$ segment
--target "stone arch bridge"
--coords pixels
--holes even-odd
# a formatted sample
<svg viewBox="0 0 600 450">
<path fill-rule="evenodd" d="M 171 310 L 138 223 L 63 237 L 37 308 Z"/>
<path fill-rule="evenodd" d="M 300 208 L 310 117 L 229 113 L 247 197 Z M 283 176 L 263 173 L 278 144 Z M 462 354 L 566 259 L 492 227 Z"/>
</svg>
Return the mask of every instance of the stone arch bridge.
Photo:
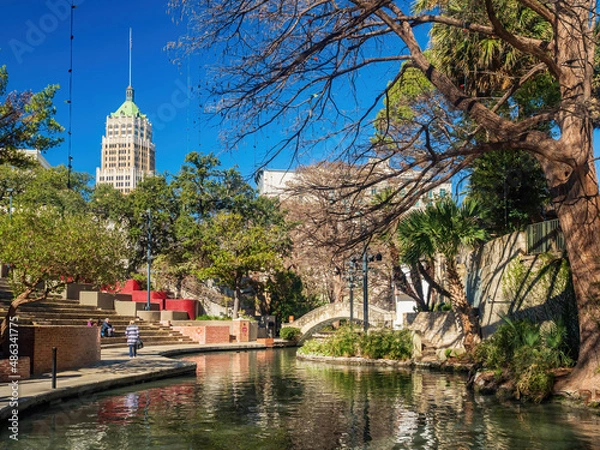
<svg viewBox="0 0 600 450">
<path fill-rule="evenodd" d="M 288 327 L 292 327 L 300 329 L 302 333 L 300 342 L 304 341 L 314 333 L 326 326 L 338 320 L 350 318 L 350 306 L 349 302 L 338 302 L 329 304 L 315 309 L 304 315 L 293 322 L 283 326 Z M 391 312 L 369 304 L 368 318 L 369 326 L 375 327 L 392 326 L 396 312 Z M 359 302 L 354 302 L 353 307 L 353 320 L 363 322 L 363 304 Z"/>
</svg>

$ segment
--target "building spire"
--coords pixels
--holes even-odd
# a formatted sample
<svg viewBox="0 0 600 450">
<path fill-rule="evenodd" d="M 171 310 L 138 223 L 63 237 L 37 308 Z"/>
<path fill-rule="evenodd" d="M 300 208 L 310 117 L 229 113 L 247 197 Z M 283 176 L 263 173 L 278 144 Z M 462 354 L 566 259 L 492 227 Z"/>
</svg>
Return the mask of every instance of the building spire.
<svg viewBox="0 0 600 450">
<path fill-rule="evenodd" d="M 129 82 L 128 86 L 126 90 L 126 101 L 134 101 L 134 91 L 132 85 L 132 30 L 130 27 L 129 34 Z"/>
</svg>

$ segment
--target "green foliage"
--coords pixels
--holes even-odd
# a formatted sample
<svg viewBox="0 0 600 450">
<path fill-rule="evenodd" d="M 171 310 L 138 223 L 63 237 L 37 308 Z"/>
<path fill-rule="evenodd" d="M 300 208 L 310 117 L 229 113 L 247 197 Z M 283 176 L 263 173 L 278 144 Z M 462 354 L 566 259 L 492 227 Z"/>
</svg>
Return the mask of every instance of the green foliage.
<svg viewBox="0 0 600 450">
<path fill-rule="evenodd" d="M 61 214 L 78 214 L 85 213 L 88 209 L 87 201 L 89 194 L 88 184 L 91 178 L 90 174 L 73 171 L 70 176 L 71 188 L 68 188 L 68 169 L 62 166 L 46 169 L 36 164 L 29 168 L 23 169 L 4 164 L 0 166 L 0 192 L 2 205 L 7 209 L 9 201 L 8 189 L 12 189 L 12 201 L 14 210 L 29 210 L 36 211 L 42 206 L 47 209 L 54 209 Z"/>
<path fill-rule="evenodd" d="M 203 251 L 210 264 L 196 272 L 201 279 L 212 278 L 217 278 L 232 289 L 237 287 L 241 277 L 252 271 L 267 271 L 271 269 L 277 269 L 281 264 L 280 256 L 287 250 L 289 242 L 283 230 L 276 226 L 266 228 L 254 224 L 239 214 L 233 213 L 219 213 L 212 220 L 207 221 L 201 229 L 201 233 L 203 237 Z"/>
<path fill-rule="evenodd" d="M 130 272 L 134 270 L 146 261 L 149 235 L 147 226 L 150 226 L 151 251 L 153 256 L 161 254 L 170 255 L 174 258 L 178 255 L 178 239 L 175 226 L 180 216 L 180 206 L 173 185 L 163 176 L 154 176 L 146 179 L 142 182 L 127 196 L 108 185 L 98 185 L 93 193 L 90 203 L 91 210 L 100 218 L 110 220 L 120 225 L 128 235 L 130 254 L 129 253 Z"/>
<path fill-rule="evenodd" d="M 241 284 L 243 279 L 251 272 L 268 272 L 282 269 L 282 257 L 289 251 L 290 243 L 285 223 L 281 224 L 277 222 L 269 224 L 253 221 L 250 216 L 244 216 L 238 213 L 220 212 L 214 217 L 199 225 L 199 233 L 202 238 L 202 251 L 207 264 L 194 272 L 201 279 L 215 279 L 235 292 L 233 314 L 235 319 L 239 307 Z"/>
<path fill-rule="evenodd" d="M 206 321 L 213 320 L 232 320 L 232 318 L 227 316 L 216 316 L 204 314 L 197 317 L 196 320 L 202 320 Z"/>
<path fill-rule="evenodd" d="M 191 218 L 199 223 L 219 212 L 229 211 L 244 214 L 252 209 L 249 203 L 256 198 L 256 193 L 244 180 L 239 171 L 234 168 L 228 169 L 219 169 L 220 162 L 218 158 L 211 153 L 207 155 L 191 151 L 186 157 L 183 166 L 174 179 L 174 185 L 179 193 L 179 197 L 182 205 Z"/>
<path fill-rule="evenodd" d="M 351 357 L 359 354 L 358 347 L 360 339 L 360 334 L 356 332 L 354 328 L 350 326 L 345 327 L 340 327 L 335 333 L 325 339 L 330 349 L 330 356 L 341 357 Z"/>
<path fill-rule="evenodd" d="M 530 56 L 521 52 L 504 40 L 491 37 L 486 34 L 467 32 L 459 27 L 440 24 L 436 24 L 432 26 L 429 57 L 434 65 L 445 73 L 470 96 L 485 97 L 506 89 L 512 77 L 521 78 L 537 61 Z M 499 17 L 503 27 L 511 34 L 543 40 L 549 40 L 553 34 L 551 24 L 521 2 L 510 0 L 503 0 L 494 4 L 495 8 L 502 13 Z M 418 0 L 414 6 L 418 12 L 436 9 L 445 16 L 463 23 L 488 23 L 489 19 L 485 7 L 485 3 L 476 0 L 454 1 Z M 552 78 L 543 73 L 531 82 L 537 89 L 530 89 L 529 95 L 523 98 L 516 97 L 520 102 L 519 112 L 526 113 L 526 104 L 536 105 L 538 110 L 556 104 L 558 89 Z"/>
<path fill-rule="evenodd" d="M 353 326 L 342 326 L 335 333 L 321 341 L 311 340 L 307 341 L 299 351 L 302 354 L 310 354 L 337 357 L 350 357 L 359 356 L 370 359 L 380 359 L 403 360 L 410 359 L 412 355 L 413 343 L 411 333 L 407 330 L 394 331 L 390 330 L 374 330 L 366 335 Z"/>
<path fill-rule="evenodd" d="M 97 221 L 86 215 L 61 215 L 52 210 L 41 209 L 36 212 L 16 212 L 10 220 L 6 215 L 0 216 L 0 260 L 11 264 L 12 288 L 17 296 L 42 282 L 46 285 L 46 291 L 51 292 L 68 282 L 89 282 L 98 286 L 115 283 L 125 274 L 121 263 L 124 253 L 124 240 L 119 232 L 108 227 L 106 223 Z"/>
<path fill-rule="evenodd" d="M 371 359 L 379 359 L 402 360 L 410 359 L 412 355 L 413 344 L 411 332 L 405 329 L 400 331 L 382 330 L 376 330 L 370 333 L 362 335 L 359 344 L 360 352 L 361 356 Z"/>
<path fill-rule="evenodd" d="M 453 259 L 457 256 L 461 246 L 471 246 L 480 241 L 487 239 L 487 233 L 481 226 L 479 218 L 480 208 L 477 202 L 467 199 L 459 207 L 451 198 L 445 197 L 429 205 L 423 210 L 415 210 L 406 215 L 404 219 L 399 223 L 397 231 L 400 241 L 402 256 L 403 260 L 408 263 L 415 262 L 426 256 L 431 257 L 438 253 L 442 253 L 448 260 Z"/>
<path fill-rule="evenodd" d="M 548 396 L 552 389 L 554 379 L 552 369 L 570 366 L 573 362 L 568 353 L 568 349 L 565 343 L 566 329 L 562 323 L 552 324 L 545 328 L 526 320 L 514 321 L 505 318 L 504 322 L 491 337 L 479 345 L 475 353 L 476 360 L 482 364 L 484 368 L 508 374 L 509 379 L 514 380 L 517 391 L 517 396 L 539 402 Z"/>
<path fill-rule="evenodd" d="M 58 138 L 54 136 L 64 130 L 54 119 L 56 110 L 52 102 L 58 86 L 54 85 L 49 86 L 36 94 L 30 91 L 20 92 L 7 92 L 8 80 L 8 72 L 5 66 L 0 66 L 0 164 L 9 164 L 21 167 L 27 167 L 31 165 L 27 158 L 18 149 L 31 148 L 43 151 L 55 146 L 62 142 L 62 138 Z"/>
<path fill-rule="evenodd" d="M 290 249 L 289 228 L 276 200 L 260 197 L 235 168 L 225 170 L 219 168 L 219 160 L 215 156 L 193 152 L 188 154 L 179 173 L 170 181 L 164 176 L 149 177 L 127 196 L 106 185 L 97 186 L 90 203 L 92 211 L 100 218 L 119 224 L 129 237 L 129 270 L 133 272 L 146 261 L 149 242 L 156 272 L 157 285 L 168 285 L 179 291 L 185 278 L 193 275 L 201 280 L 214 279 L 221 285 L 234 290 L 234 315 L 238 311 L 242 281 L 254 272 L 273 274 L 282 285 L 293 289 L 279 295 L 276 281 L 270 284 L 275 296 L 274 308 L 280 317 L 289 312 L 286 303 L 290 295 L 294 312 L 303 301 L 292 279 L 287 282 L 279 272 L 282 267 L 282 257 Z"/>
<path fill-rule="evenodd" d="M 326 345 L 323 341 L 312 339 L 305 342 L 302 347 L 298 351 L 298 353 L 306 355 L 310 355 L 329 356 L 329 351 L 326 347 Z"/>
<path fill-rule="evenodd" d="M 403 69 L 400 79 L 390 87 L 388 94 L 385 99 L 385 108 L 379 112 L 374 126 L 383 134 L 390 119 L 396 122 L 401 122 L 414 120 L 416 112 L 412 107 L 420 98 L 425 96 L 433 91 L 433 86 L 422 73 L 417 69 L 406 66 Z"/>
<path fill-rule="evenodd" d="M 299 351 L 303 354 L 314 354 L 323 356 L 342 357 L 353 357 L 359 354 L 359 350 L 360 333 L 356 331 L 354 327 L 349 326 L 339 327 L 337 331 L 321 341 L 317 344 L 314 340 L 308 340 Z"/>
<path fill-rule="evenodd" d="M 300 329 L 292 327 L 283 327 L 280 331 L 280 337 L 286 340 L 296 342 L 300 337 L 302 333 Z"/>
<path fill-rule="evenodd" d="M 268 295 L 261 296 L 259 303 L 259 308 L 262 314 L 269 315 L 275 315 L 281 322 L 286 321 L 289 316 L 300 317 L 310 311 L 324 304 L 324 301 L 313 296 L 306 296 L 304 293 L 304 287 L 301 277 L 291 270 L 277 270 L 271 274 L 264 285 L 264 289 Z"/>
<path fill-rule="evenodd" d="M 526 264 L 518 258 L 510 262 L 502 280 L 502 288 L 504 297 L 511 300 L 514 311 L 524 311 L 528 309 L 537 309 L 542 316 L 552 319 L 560 317 L 566 326 L 567 334 L 565 340 L 570 348 L 577 349 L 579 344 L 579 331 L 576 305 L 569 264 L 567 258 L 561 258 L 551 254 L 541 254 L 538 258 L 539 263 L 533 266 Z"/>
<path fill-rule="evenodd" d="M 515 231 L 522 231 L 528 224 L 543 220 L 542 213 L 549 203 L 549 194 L 546 181 L 539 163 L 529 154 L 523 151 L 514 151 L 496 151 L 482 155 L 474 161 L 469 181 L 468 197 L 477 201 L 481 206 L 481 216 L 487 229 L 496 234 L 504 234 Z"/>
</svg>

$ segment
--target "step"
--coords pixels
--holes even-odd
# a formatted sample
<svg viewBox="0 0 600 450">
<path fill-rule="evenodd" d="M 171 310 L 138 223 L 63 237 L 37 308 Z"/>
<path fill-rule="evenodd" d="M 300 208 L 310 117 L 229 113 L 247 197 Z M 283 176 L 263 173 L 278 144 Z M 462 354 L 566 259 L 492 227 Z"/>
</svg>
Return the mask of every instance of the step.
<svg viewBox="0 0 600 450">
<path fill-rule="evenodd" d="M 79 300 L 75 300 L 58 298 L 59 299 L 48 299 L 31 303 L 28 305 L 35 306 L 40 306 L 44 305 L 48 306 L 59 305 L 63 305 L 67 307 L 89 307 L 94 308 L 94 306 L 88 305 L 81 305 Z"/>
<path fill-rule="evenodd" d="M 169 333 L 173 333 L 173 331 L 169 329 L 163 329 L 152 327 L 146 324 L 137 323 L 138 326 L 141 332 L 146 332 L 154 334 L 158 332 Z M 31 322 L 36 325 L 43 326 L 87 326 L 81 323 L 61 323 L 59 324 L 33 320 Z M 119 324 L 113 324 L 114 329 L 116 334 L 123 334 L 125 329 L 129 324 L 129 322 L 125 323 Z"/>
<path fill-rule="evenodd" d="M 143 343 L 144 341 L 144 346 L 170 345 L 186 345 L 197 344 L 197 342 L 191 341 L 184 341 L 162 340 L 148 341 L 142 337 Z M 113 348 L 126 348 L 128 347 L 126 343 L 102 343 L 101 347 L 102 349 Z"/>
<path fill-rule="evenodd" d="M 141 338 L 145 346 L 154 345 L 166 345 L 189 344 L 193 344 L 195 343 L 192 339 L 181 337 L 183 338 L 168 337 L 170 338 L 154 337 L 146 337 L 142 335 Z M 101 348 L 110 348 L 127 347 L 127 342 L 126 338 L 118 339 L 120 338 L 102 338 Z"/>
<path fill-rule="evenodd" d="M 39 324 L 60 326 L 63 325 L 86 325 L 90 317 L 88 316 L 83 316 L 80 318 L 66 318 L 62 319 L 58 318 L 39 318 L 33 317 L 32 320 Z M 126 318 L 124 319 L 118 319 L 110 320 L 110 323 L 114 326 L 120 326 L 124 327 L 129 325 L 131 319 Z M 143 323 L 146 326 L 153 326 L 145 322 L 139 322 L 135 322 L 141 327 Z M 91 317 L 95 322 L 98 318 L 103 322 L 104 317 Z"/>
<path fill-rule="evenodd" d="M 76 308 L 70 307 L 66 307 L 62 305 L 26 305 L 19 307 L 18 311 L 25 312 L 38 313 L 42 312 L 57 313 L 74 313 L 85 314 L 94 313 L 98 311 L 96 307 L 90 306 L 81 306 Z"/>
<path fill-rule="evenodd" d="M 140 335 L 144 336 L 153 337 L 167 338 L 171 337 L 178 338 L 182 337 L 182 335 L 171 330 L 160 330 L 144 329 L 140 326 Z M 113 338 L 105 338 L 110 340 L 123 338 L 125 337 L 124 330 L 117 330 Z"/>
<path fill-rule="evenodd" d="M 113 310 L 102 310 L 89 305 L 80 305 L 78 300 L 53 297 L 46 300 L 32 303 L 20 307 L 17 314 L 21 324 L 30 324 L 64 326 L 85 325 L 90 318 L 103 321 L 107 316 L 116 330 L 116 336 L 111 338 L 101 338 L 101 348 L 127 348 L 127 339 L 124 335 L 124 330 L 131 320 L 135 319 L 140 331 L 141 338 L 146 345 L 162 345 L 193 344 L 193 340 L 170 328 L 157 323 L 146 322 L 129 316 L 120 316 Z M 8 285 L 0 280 L 0 316 L 5 315 L 13 296 L 8 289 Z M 5 285 L 7 289 L 2 289 Z"/>
<path fill-rule="evenodd" d="M 143 341 L 153 342 L 159 340 L 163 340 L 176 342 L 180 342 L 184 341 L 189 342 L 193 342 L 189 337 L 181 335 L 145 335 L 144 333 L 140 333 L 140 336 Z M 109 343 L 127 343 L 127 338 L 123 335 L 118 335 L 114 337 L 105 337 L 101 338 L 102 344 Z"/>
<path fill-rule="evenodd" d="M 112 311 L 111 312 L 98 310 L 94 311 L 72 312 L 62 312 L 62 313 L 42 311 L 21 311 L 20 309 L 17 311 L 19 316 L 30 317 L 42 319 L 53 319 L 51 318 L 60 319 L 68 318 L 77 319 L 85 318 L 85 320 L 89 319 L 90 317 L 101 318 L 102 320 L 107 317 L 112 321 L 121 318 L 130 319 L 126 316 L 120 316 Z"/>
</svg>

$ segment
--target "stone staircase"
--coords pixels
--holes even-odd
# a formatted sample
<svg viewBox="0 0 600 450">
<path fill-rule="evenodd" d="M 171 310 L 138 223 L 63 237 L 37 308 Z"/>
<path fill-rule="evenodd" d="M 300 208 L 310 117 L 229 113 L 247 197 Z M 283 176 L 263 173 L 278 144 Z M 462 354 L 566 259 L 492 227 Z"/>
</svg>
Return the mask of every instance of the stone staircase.
<svg viewBox="0 0 600 450">
<path fill-rule="evenodd" d="M 195 343 L 189 337 L 184 336 L 168 327 L 155 323 L 150 323 L 138 318 L 118 315 L 114 310 L 104 310 L 90 306 L 80 305 L 78 300 L 73 300 L 57 298 L 50 298 L 45 301 L 31 303 L 20 307 L 17 312 L 20 324 L 54 325 L 61 326 L 86 325 L 89 319 L 95 320 L 109 318 L 115 329 L 115 337 L 101 337 L 101 348 L 126 347 L 126 338 L 124 334 L 125 329 L 131 319 L 135 320 L 140 330 L 140 336 L 145 346 L 156 345 L 167 345 L 190 344 Z M 9 306 L 12 296 L 6 279 L 0 278 L 0 318 L 4 318 Z"/>
</svg>

